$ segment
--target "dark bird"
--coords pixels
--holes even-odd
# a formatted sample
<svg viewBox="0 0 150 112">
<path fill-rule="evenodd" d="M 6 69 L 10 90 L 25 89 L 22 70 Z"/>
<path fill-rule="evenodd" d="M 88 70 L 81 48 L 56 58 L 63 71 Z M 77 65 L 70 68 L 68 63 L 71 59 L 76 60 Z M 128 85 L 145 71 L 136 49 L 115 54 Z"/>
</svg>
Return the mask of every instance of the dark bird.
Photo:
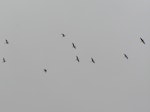
<svg viewBox="0 0 150 112">
<path fill-rule="evenodd" d="M 6 61 L 4 57 L 3 59 L 3 63 L 7 62 Z"/>
<path fill-rule="evenodd" d="M 143 44 L 145 44 L 145 42 L 141 37 L 140 39 Z"/>
<path fill-rule="evenodd" d="M 76 47 L 74 43 L 72 43 L 73 48 L 76 49 Z"/>
<path fill-rule="evenodd" d="M 66 35 L 62 33 L 62 35 L 61 33 L 62 37 L 65 37 Z"/>
<path fill-rule="evenodd" d="M 77 57 L 79 56 L 76 56 L 76 60 L 79 62 L 80 62 L 79 58 Z"/>
<path fill-rule="evenodd" d="M 6 40 L 6 44 L 9 44 L 8 40 L 6 38 L 5 42 Z"/>
<path fill-rule="evenodd" d="M 47 69 L 44 69 L 44 72 L 47 73 Z"/>
<path fill-rule="evenodd" d="M 92 57 L 91 59 L 94 64 L 95 62 L 93 58 Z"/>
<path fill-rule="evenodd" d="M 128 58 L 128 57 L 125 53 L 124 56 L 127 60 Z"/>
</svg>

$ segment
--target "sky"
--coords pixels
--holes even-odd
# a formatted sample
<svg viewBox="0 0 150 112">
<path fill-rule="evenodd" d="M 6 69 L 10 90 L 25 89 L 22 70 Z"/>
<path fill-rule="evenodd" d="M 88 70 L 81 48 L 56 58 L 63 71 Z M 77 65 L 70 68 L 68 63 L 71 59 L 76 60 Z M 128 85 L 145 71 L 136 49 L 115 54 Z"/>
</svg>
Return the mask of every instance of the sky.
<svg viewBox="0 0 150 112">
<path fill-rule="evenodd" d="M 1 61 L 0 66 L 0 111 L 3 112 L 81 112 L 150 112 L 150 46 L 150 31 L 149 33 L 150 25 L 150 0 L 66 0 L 0 0 L 0 57 Z M 140 37 L 144 39 L 145 45 L 140 41 Z M 73 49 L 72 42 L 76 45 L 77 49 Z M 123 56 L 124 52 L 129 58 L 128 60 Z M 6 60 L 6 64 L 2 62 L 3 56 Z M 77 55 L 80 60 L 79 64 L 76 60 Z M 91 62 L 91 57 L 95 60 L 95 64 Z M 9 42 L 9 44 L 4 43 L 6 38 Z M 62 38 L 61 33 L 64 33 L 66 36 Z M 47 69 L 47 74 L 42 70 Z"/>
</svg>

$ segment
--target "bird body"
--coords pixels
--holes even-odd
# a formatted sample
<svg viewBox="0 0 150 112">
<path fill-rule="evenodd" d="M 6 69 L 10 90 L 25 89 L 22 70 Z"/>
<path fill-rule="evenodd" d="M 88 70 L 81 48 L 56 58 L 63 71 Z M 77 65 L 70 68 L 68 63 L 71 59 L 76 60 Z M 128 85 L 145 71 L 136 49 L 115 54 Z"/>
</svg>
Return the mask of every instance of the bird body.
<svg viewBox="0 0 150 112">
<path fill-rule="evenodd" d="M 47 71 L 47 69 L 44 69 L 45 74 Z"/>
<path fill-rule="evenodd" d="M 73 48 L 76 49 L 76 47 L 74 43 L 72 43 Z"/>
<path fill-rule="evenodd" d="M 66 35 L 62 33 L 62 35 L 61 33 L 62 37 L 65 37 Z"/>
<path fill-rule="evenodd" d="M 127 60 L 128 58 L 128 57 L 125 53 L 124 56 Z"/>
<path fill-rule="evenodd" d="M 95 62 L 93 58 L 92 57 L 91 59 L 94 64 Z"/>
<path fill-rule="evenodd" d="M 143 44 L 145 44 L 145 42 L 141 37 L 140 39 Z"/>
<path fill-rule="evenodd" d="M 76 60 L 79 62 L 80 62 L 79 58 L 77 57 L 79 56 L 76 56 Z"/>
<path fill-rule="evenodd" d="M 6 61 L 4 57 L 3 59 L 3 63 L 7 62 Z"/>
<path fill-rule="evenodd" d="M 6 40 L 6 44 L 9 44 L 8 40 L 6 38 L 5 42 Z"/>
</svg>

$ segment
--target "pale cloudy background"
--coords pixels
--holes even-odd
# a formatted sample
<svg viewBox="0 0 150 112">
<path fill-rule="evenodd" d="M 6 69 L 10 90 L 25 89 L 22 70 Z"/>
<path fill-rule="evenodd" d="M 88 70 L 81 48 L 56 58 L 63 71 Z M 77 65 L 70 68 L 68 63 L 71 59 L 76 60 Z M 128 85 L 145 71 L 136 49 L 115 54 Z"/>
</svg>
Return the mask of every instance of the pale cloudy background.
<svg viewBox="0 0 150 112">
<path fill-rule="evenodd" d="M 150 0 L 0 0 L 0 56 L 1 60 L 0 69 L 0 111 L 3 112 L 150 112 L 150 30 Z M 73 42 L 77 45 L 77 50 L 73 50 L 71 43 Z M 139 39 L 141 37 L 146 41 L 146 45 L 142 44 Z M 77 63 L 75 59 L 75 55 L 78 55 L 81 62 Z M 95 58 L 96 64 L 91 63 L 90 57 Z M 11 43 L 8 45 L 4 44 L 6 38 Z M 128 60 L 124 58 L 123 53 L 125 53 L 129 56 Z M 42 71 L 45 67 L 49 70 L 46 74 Z M 7 62 L 2 64 L 2 58 L 5 57 Z M 61 33 L 66 33 L 66 38 L 61 37 Z"/>
</svg>

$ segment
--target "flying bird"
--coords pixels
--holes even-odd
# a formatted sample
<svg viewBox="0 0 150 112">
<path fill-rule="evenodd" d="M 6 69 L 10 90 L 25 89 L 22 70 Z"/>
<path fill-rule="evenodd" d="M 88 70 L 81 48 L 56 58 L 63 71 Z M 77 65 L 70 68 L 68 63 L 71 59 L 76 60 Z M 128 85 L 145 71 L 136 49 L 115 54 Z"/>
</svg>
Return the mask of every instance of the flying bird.
<svg viewBox="0 0 150 112">
<path fill-rule="evenodd" d="M 95 62 L 93 58 L 92 57 L 91 59 L 94 64 Z"/>
<path fill-rule="evenodd" d="M 140 39 L 143 44 L 145 44 L 145 42 L 141 37 Z"/>
<path fill-rule="evenodd" d="M 72 43 L 73 48 L 76 49 L 76 47 L 74 43 Z"/>
<path fill-rule="evenodd" d="M 47 73 L 47 69 L 44 69 L 44 72 Z"/>
<path fill-rule="evenodd" d="M 128 58 L 128 57 L 125 53 L 124 56 L 127 60 Z"/>
<path fill-rule="evenodd" d="M 3 59 L 3 63 L 7 62 L 6 61 L 4 57 Z"/>
<path fill-rule="evenodd" d="M 8 40 L 6 38 L 5 42 L 6 40 L 6 44 L 9 44 Z"/>
<path fill-rule="evenodd" d="M 62 33 L 62 35 L 61 33 L 62 37 L 65 37 L 66 35 Z"/>
<path fill-rule="evenodd" d="M 79 56 L 76 56 L 76 60 L 79 62 L 80 62 L 79 58 L 77 57 Z"/>
</svg>

